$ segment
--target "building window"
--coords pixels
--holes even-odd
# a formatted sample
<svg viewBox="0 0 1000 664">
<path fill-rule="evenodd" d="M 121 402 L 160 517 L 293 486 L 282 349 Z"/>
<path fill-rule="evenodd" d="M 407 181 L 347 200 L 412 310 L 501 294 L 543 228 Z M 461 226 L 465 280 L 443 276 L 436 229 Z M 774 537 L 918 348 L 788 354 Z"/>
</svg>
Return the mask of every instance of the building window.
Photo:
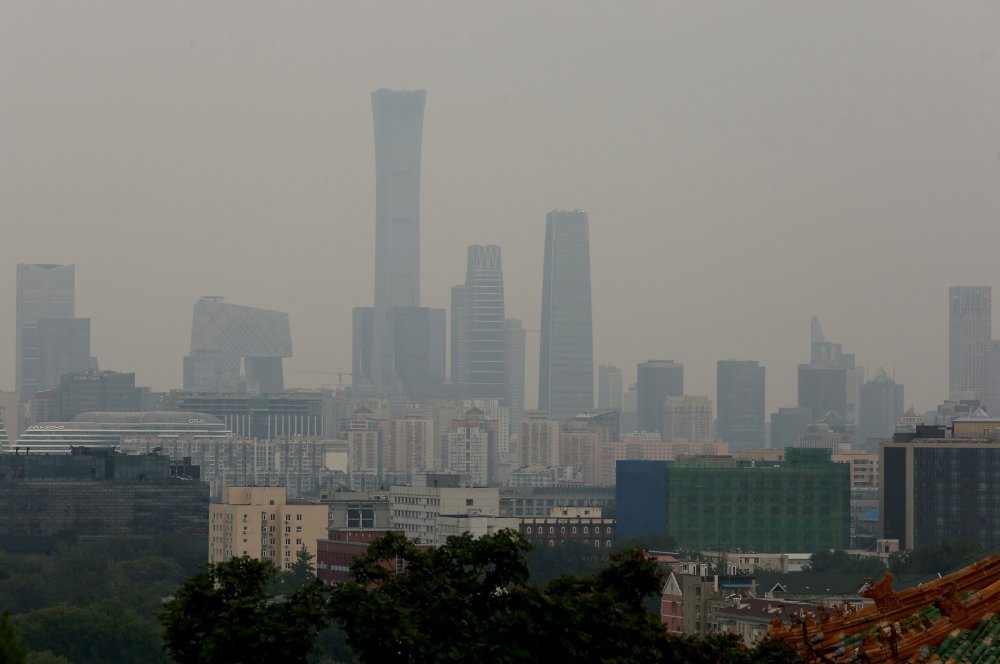
<svg viewBox="0 0 1000 664">
<path fill-rule="evenodd" d="M 571 529 L 572 534 L 576 534 L 577 532 L 577 527 L 573 526 Z"/>
<path fill-rule="evenodd" d="M 466 506 L 472 506 L 474 503 L 474 499 L 468 498 L 465 501 Z"/>
</svg>

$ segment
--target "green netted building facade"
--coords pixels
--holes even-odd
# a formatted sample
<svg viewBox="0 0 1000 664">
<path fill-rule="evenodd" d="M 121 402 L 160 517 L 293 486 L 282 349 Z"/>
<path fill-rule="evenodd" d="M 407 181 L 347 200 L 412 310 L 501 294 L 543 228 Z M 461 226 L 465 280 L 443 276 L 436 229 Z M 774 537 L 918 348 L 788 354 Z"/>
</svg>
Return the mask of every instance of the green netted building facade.
<svg viewBox="0 0 1000 664">
<path fill-rule="evenodd" d="M 695 457 L 667 464 L 666 501 L 666 530 L 682 548 L 779 552 L 810 552 L 831 548 L 848 548 L 850 541 L 850 488 L 849 465 L 831 462 L 830 450 L 788 448 L 783 462 L 755 462 L 725 457 Z"/>
</svg>

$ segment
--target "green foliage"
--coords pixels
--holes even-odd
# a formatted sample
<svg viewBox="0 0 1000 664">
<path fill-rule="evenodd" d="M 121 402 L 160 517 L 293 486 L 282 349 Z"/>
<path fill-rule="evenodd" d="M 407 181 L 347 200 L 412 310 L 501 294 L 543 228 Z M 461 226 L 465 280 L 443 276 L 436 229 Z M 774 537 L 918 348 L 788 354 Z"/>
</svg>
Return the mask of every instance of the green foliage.
<svg viewBox="0 0 1000 664">
<path fill-rule="evenodd" d="M 608 562 L 608 554 L 606 550 L 574 542 L 568 541 L 558 546 L 546 546 L 542 545 L 532 548 L 526 555 L 530 580 L 534 583 L 543 585 L 561 576 L 568 575 L 585 575 L 591 573 Z"/>
<path fill-rule="evenodd" d="M 677 551 L 677 543 L 674 537 L 664 532 L 663 533 L 635 535 L 622 538 L 615 539 L 615 551 L 621 551 L 636 548 L 640 548 L 649 551 Z"/>
<path fill-rule="evenodd" d="M 51 662 L 130 661 L 162 662 L 162 645 L 157 615 L 162 608 L 162 598 L 173 594 L 176 589 L 204 560 L 206 547 L 205 538 L 186 535 L 171 535 L 153 538 L 110 538 L 79 544 L 65 544 L 48 557 L 28 557 L 0 554 L 0 606 L 15 613 L 11 621 L 21 633 L 22 639 L 33 651 L 28 653 L 28 662 Z M 132 659 L 116 658 L 102 650 L 106 644 L 118 643 L 126 652 L 135 653 Z M 76 635 L 74 625 L 85 625 L 87 632 Z"/>
<path fill-rule="evenodd" d="M 279 571 L 268 584 L 268 593 L 275 595 L 287 595 L 306 586 L 316 580 L 316 571 L 313 562 L 314 556 L 304 547 L 296 553 L 296 561 L 292 563 L 289 569 Z"/>
<path fill-rule="evenodd" d="M 28 649 L 23 645 L 16 632 L 10 623 L 10 614 L 5 612 L 0 617 L 0 662 L 15 664 L 25 664 Z"/>
<path fill-rule="evenodd" d="M 176 662 L 185 663 L 276 661 L 281 662 L 306 662 L 313 649 L 318 631 L 325 622 L 325 598 L 323 584 L 315 579 L 278 600 L 267 592 L 268 584 L 279 574 L 271 563 L 244 557 L 208 566 L 206 570 L 185 582 L 172 600 L 165 605 L 161 618 L 164 629 L 165 648 Z"/>
<path fill-rule="evenodd" d="M 982 550 L 979 545 L 965 542 L 949 542 L 918 547 L 910 551 L 904 551 L 891 554 L 888 566 L 893 573 L 899 575 L 925 575 L 939 573 L 943 575 L 956 570 L 973 562 L 982 556 Z"/>
<path fill-rule="evenodd" d="M 47 650 L 38 652 L 34 651 L 29 653 L 25 664 L 74 664 L 69 659 L 55 654 Z"/>
<path fill-rule="evenodd" d="M 61 656 L 77 664 L 110 664 L 118 662 L 163 662 L 155 625 L 143 620 L 126 606 L 112 599 L 82 608 L 65 604 L 32 611 L 15 617 L 12 622 L 26 646 L 35 651 L 49 651 L 54 655 Z"/>
<path fill-rule="evenodd" d="M 856 558 L 849 555 L 845 550 L 821 550 L 812 554 L 806 570 L 818 573 L 871 575 L 876 574 L 885 567 L 878 557 L 872 556 Z"/>
<path fill-rule="evenodd" d="M 356 559 L 351 569 L 356 581 L 334 588 L 330 609 L 332 617 L 345 628 L 351 648 L 363 661 L 446 662 L 485 661 L 529 661 L 730 662 L 734 663 L 798 661 L 793 658 L 782 659 L 770 643 L 760 653 L 743 648 L 735 637 L 712 637 L 706 640 L 668 637 L 656 615 L 642 608 L 644 600 L 660 592 L 663 577 L 657 565 L 638 548 L 613 554 L 608 564 L 585 575 L 558 577 L 546 586 L 529 583 L 525 555 L 530 547 L 517 532 L 507 531 L 475 539 L 468 535 L 450 538 L 442 548 L 420 552 L 403 537 L 390 535 L 372 544 L 366 556 Z"/>
</svg>

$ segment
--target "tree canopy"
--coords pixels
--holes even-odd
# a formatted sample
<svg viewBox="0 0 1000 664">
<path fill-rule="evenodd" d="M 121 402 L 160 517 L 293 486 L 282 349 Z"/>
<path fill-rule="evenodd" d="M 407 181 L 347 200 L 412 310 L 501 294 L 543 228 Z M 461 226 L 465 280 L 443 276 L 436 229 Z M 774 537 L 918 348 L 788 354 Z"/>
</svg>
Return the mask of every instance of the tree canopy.
<svg viewBox="0 0 1000 664">
<path fill-rule="evenodd" d="M 266 591 L 279 572 L 270 562 L 241 557 L 212 565 L 183 584 L 174 598 L 165 604 L 161 619 L 164 629 L 165 648 L 174 660 L 183 664 L 218 662 L 246 663 L 259 661 L 306 662 L 314 647 L 317 633 L 325 622 L 323 584 L 315 579 L 278 599 Z"/>
<path fill-rule="evenodd" d="M 744 649 L 736 636 L 715 637 L 706 641 L 668 636 L 657 616 L 643 608 L 643 600 L 659 594 L 663 579 L 659 567 L 638 548 L 616 553 L 605 566 L 586 575 L 559 577 L 544 586 L 530 583 L 525 555 L 531 546 L 516 532 L 506 531 L 476 539 L 468 535 L 451 537 L 444 546 L 431 550 L 419 550 L 401 536 L 390 535 L 372 544 L 366 556 L 356 559 L 351 568 L 355 581 L 340 585 L 331 592 L 330 615 L 344 627 L 350 647 L 364 661 L 442 662 L 477 661 L 555 661 L 714 662 L 747 663 L 759 661 L 790 662 L 797 660 L 780 644 L 766 643 L 759 652 Z"/>
</svg>

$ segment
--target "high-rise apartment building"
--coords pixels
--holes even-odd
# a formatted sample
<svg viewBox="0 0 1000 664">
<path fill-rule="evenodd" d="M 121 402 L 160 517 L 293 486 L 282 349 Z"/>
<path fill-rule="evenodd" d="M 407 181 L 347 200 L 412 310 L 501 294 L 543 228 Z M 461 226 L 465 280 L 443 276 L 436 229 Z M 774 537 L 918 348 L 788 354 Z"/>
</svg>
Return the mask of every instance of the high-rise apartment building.
<svg viewBox="0 0 1000 664">
<path fill-rule="evenodd" d="M 667 360 L 650 360 L 637 365 L 638 413 L 638 430 L 646 432 L 662 432 L 665 399 L 669 396 L 679 397 L 683 395 L 683 364 Z"/>
<path fill-rule="evenodd" d="M 893 379 L 881 368 L 878 374 L 862 386 L 860 396 L 860 439 L 864 441 L 890 439 L 904 411 L 904 387 Z"/>
<path fill-rule="evenodd" d="M 949 292 L 949 398 L 954 401 L 976 399 L 988 407 L 992 404 L 991 375 L 992 337 L 991 288 L 987 286 L 953 286 Z"/>
<path fill-rule="evenodd" d="M 594 404 L 593 345 L 589 239 L 589 222 L 586 212 L 555 210 L 547 214 L 542 303 L 539 384 L 539 408 L 548 410 L 552 419 L 567 419 L 580 411 L 592 409 Z"/>
<path fill-rule="evenodd" d="M 458 372 L 452 371 L 452 382 L 463 385 L 467 395 L 477 398 L 493 398 L 507 400 L 507 346 L 501 254 L 500 247 L 495 245 L 474 245 L 469 247 L 465 286 L 453 288 L 453 347 L 458 349 Z"/>
<path fill-rule="evenodd" d="M 394 380 L 392 338 L 389 313 L 397 307 L 420 307 L 420 169 L 425 92 L 380 89 L 372 92 L 376 173 L 376 234 L 374 308 L 372 326 L 372 377 L 375 385 L 390 385 Z"/>
<path fill-rule="evenodd" d="M 481 486 L 494 485 L 500 474 L 501 455 L 499 429 L 499 421 L 485 419 L 483 411 L 475 407 L 466 412 L 463 419 L 453 421 L 448 436 L 448 466 L 450 471 L 460 475 L 473 486 Z"/>
<path fill-rule="evenodd" d="M 598 409 L 612 409 L 622 411 L 624 406 L 623 397 L 623 380 L 621 368 L 615 366 L 603 364 L 598 367 Z"/>
<path fill-rule="evenodd" d="M 665 397 L 663 423 L 660 429 L 662 439 L 666 441 L 681 439 L 692 441 L 701 441 L 714 438 L 713 433 L 713 412 L 711 400 L 706 396 L 696 396 L 687 395 L 678 397 L 672 396 Z"/>
<path fill-rule="evenodd" d="M 22 402 L 27 401 L 34 393 L 54 386 L 42 387 L 42 363 L 39 333 L 39 322 L 48 319 L 74 319 L 75 293 L 75 265 L 35 264 L 18 264 L 16 276 L 16 386 Z"/>
<path fill-rule="evenodd" d="M 549 419 L 548 412 L 535 410 L 528 413 L 528 419 L 521 423 L 521 453 L 520 464 L 526 466 L 557 466 L 559 462 L 559 437 L 560 431 L 559 422 Z"/>
<path fill-rule="evenodd" d="M 526 352 L 526 333 L 521 321 L 517 319 L 507 319 L 505 324 L 507 353 L 507 404 L 510 420 L 512 427 L 525 419 L 525 374 Z"/>
<path fill-rule="evenodd" d="M 717 362 L 717 436 L 727 442 L 732 450 L 764 448 L 766 444 L 765 429 L 765 368 L 759 365 L 757 361 L 723 360 Z"/>
</svg>

